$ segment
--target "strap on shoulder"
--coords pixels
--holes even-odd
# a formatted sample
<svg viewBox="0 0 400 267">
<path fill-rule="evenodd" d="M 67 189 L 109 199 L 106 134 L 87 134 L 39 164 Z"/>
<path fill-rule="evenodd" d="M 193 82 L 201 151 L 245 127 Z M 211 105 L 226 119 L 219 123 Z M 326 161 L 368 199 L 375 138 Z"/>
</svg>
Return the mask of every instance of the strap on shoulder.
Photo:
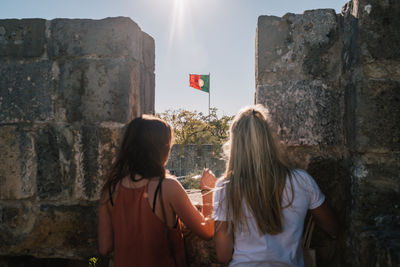
<svg viewBox="0 0 400 267">
<path fill-rule="evenodd" d="M 108 190 L 109 188 L 109 199 L 112 206 L 114 205 L 114 203 L 112 197 L 112 192 L 111 188 L 112 184 L 110 183 Z"/>
<path fill-rule="evenodd" d="M 154 194 L 153 203 L 153 209 L 152 207 L 153 213 L 155 213 L 156 201 L 159 190 L 160 192 L 161 187 L 162 179 L 160 179 L 157 186 Z"/>
</svg>

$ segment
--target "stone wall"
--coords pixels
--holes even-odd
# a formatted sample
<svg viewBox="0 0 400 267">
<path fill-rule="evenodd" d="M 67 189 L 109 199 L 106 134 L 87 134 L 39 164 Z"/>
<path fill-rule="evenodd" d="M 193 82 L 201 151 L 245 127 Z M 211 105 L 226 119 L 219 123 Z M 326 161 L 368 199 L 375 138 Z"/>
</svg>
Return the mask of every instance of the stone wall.
<svg viewBox="0 0 400 267">
<path fill-rule="evenodd" d="M 349 246 L 355 248 L 350 256 L 353 260 L 355 266 L 400 266 L 400 52 L 399 48 L 400 42 L 400 2 L 385 0 L 358 0 L 348 4 L 344 12 L 344 43 L 345 47 L 343 56 L 346 102 L 345 124 L 346 128 L 346 145 L 350 152 L 352 203 Z"/>
<path fill-rule="evenodd" d="M 154 113 L 154 58 L 155 48 L 153 38 L 141 31 L 137 24 L 128 18 L 119 17 L 100 20 L 58 19 L 47 21 L 42 19 L 0 20 L 0 252 L 0 256 L 33 256 L 41 258 L 84 259 L 86 264 L 89 256 L 97 255 L 97 201 L 102 182 L 118 145 L 121 131 L 127 122 L 143 113 Z"/>
<path fill-rule="evenodd" d="M 176 176 L 183 176 L 196 173 L 201 175 L 203 168 L 210 168 L 218 178 L 224 173 L 225 169 L 225 162 L 222 156 L 222 151 L 220 147 L 216 149 L 213 145 L 209 145 L 205 144 L 199 146 L 197 145 L 187 145 L 183 146 L 179 144 L 175 144 L 172 148 L 167 166 L 167 168 L 170 172 Z"/>
<path fill-rule="evenodd" d="M 301 167 L 309 171 L 315 178 L 340 219 L 343 230 L 337 241 L 332 241 L 321 231 L 316 231 L 312 245 L 318 248 L 318 262 L 320 266 L 398 266 L 400 261 L 399 192 L 399 156 L 400 116 L 399 93 L 400 65 L 398 47 L 400 43 L 399 26 L 400 5 L 397 1 L 355 0 L 346 5 L 342 14 L 335 14 L 334 10 L 327 9 L 306 11 L 303 15 L 287 14 L 283 17 L 261 16 L 258 21 L 256 43 L 256 102 L 265 105 L 269 110 L 271 120 L 278 135 L 288 146 L 288 156 Z M 335 253 L 329 253 L 334 248 Z"/>
</svg>

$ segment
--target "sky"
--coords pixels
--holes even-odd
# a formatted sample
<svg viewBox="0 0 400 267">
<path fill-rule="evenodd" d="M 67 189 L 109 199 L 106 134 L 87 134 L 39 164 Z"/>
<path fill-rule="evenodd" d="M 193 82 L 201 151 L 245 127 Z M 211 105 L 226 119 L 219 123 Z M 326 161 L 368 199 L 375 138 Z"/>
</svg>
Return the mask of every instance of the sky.
<svg viewBox="0 0 400 267">
<path fill-rule="evenodd" d="M 347 0 L 64 0 L 1 0 L 0 19 L 11 18 L 43 18 L 47 19 L 62 18 L 79 18 L 100 19 L 108 17 L 123 16 L 129 17 L 138 24 L 141 29 L 153 37 L 156 45 L 155 58 L 155 112 L 162 112 L 168 109 L 186 109 L 208 113 L 208 94 L 189 87 L 189 74 L 210 74 L 210 106 L 218 109 L 218 115 L 233 115 L 243 106 L 254 104 L 255 82 L 255 38 L 258 16 L 263 15 L 272 15 L 280 17 L 287 13 L 301 14 L 306 10 L 322 8 L 334 8 L 338 14 Z"/>
</svg>

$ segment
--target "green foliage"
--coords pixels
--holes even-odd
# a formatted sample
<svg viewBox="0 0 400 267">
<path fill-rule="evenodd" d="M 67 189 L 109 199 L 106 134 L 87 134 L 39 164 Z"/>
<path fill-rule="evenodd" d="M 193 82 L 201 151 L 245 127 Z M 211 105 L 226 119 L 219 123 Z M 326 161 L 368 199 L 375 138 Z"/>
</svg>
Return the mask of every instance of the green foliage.
<svg viewBox="0 0 400 267">
<path fill-rule="evenodd" d="M 174 130 L 175 136 L 175 143 L 184 145 L 189 144 L 195 144 L 199 145 L 204 144 L 210 144 L 219 146 L 225 142 L 228 136 L 230 122 L 232 121 L 233 117 L 225 115 L 220 118 L 217 115 L 217 108 L 212 108 L 209 115 L 205 115 L 201 112 L 191 111 L 181 109 L 177 110 L 168 110 L 162 113 L 155 114 L 160 118 L 168 122 Z"/>
<path fill-rule="evenodd" d="M 98 258 L 94 257 L 93 257 L 89 259 L 89 267 L 96 267 L 98 260 Z"/>
<path fill-rule="evenodd" d="M 193 172 L 189 173 L 185 178 L 180 181 L 182 185 L 185 189 L 201 189 L 200 184 L 200 178 L 198 178 L 199 175 L 201 175 L 201 169 L 200 171 L 197 167 Z M 196 178 L 192 178 L 196 176 L 197 176 Z"/>
</svg>

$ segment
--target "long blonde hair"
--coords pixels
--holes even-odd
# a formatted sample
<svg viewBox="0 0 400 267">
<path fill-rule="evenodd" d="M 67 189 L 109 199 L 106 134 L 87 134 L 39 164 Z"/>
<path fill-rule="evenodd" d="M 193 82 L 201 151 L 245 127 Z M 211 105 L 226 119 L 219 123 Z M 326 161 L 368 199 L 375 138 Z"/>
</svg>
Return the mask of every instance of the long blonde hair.
<svg viewBox="0 0 400 267">
<path fill-rule="evenodd" d="M 226 188 L 226 213 L 227 217 L 232 219 L 233 227 L 243 230 L 243 226 L 247 226 L 246 220 L 242 205 L 246 204 L 254 217 L 260 234 L 277 234 L 283 231 L 283 222 L 281 200 L 287 177 L 290 177 L 290 169 L 279 156 L 277 145 L 274 138 L 267 120 L 267 113 L 264 107 L 260 105 L 256 105 L 241 110 L 236 116 L 230 128 L 230 138 L 227 144 L 228 150 L 228 159 L 224 185 Z"/>
</svg>

